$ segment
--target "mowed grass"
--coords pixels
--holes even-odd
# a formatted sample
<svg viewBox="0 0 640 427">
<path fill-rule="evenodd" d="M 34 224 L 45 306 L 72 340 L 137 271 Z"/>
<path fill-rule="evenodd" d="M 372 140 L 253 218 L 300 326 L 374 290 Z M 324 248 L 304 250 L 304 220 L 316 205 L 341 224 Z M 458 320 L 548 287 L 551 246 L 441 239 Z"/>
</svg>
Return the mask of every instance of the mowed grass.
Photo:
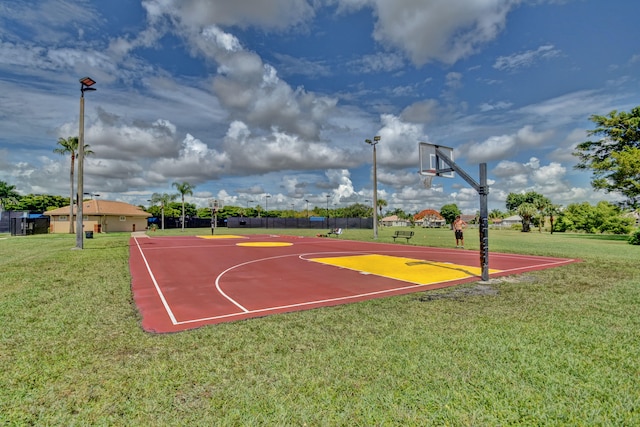
<svg viewBox="0 0 640 427">
<path fill-rule="evenodd" d="M 316 426 L 423 425 L 480 426 L 515 425 L 640 425 L 640 275 L 638 264 L 640 249 L 612 236 L 593 236 L 490 230 L 490 250 L 578 258 L 583 262 L 491 282 L 488 286 L 498 293 L 463 293 L 460 289 L 476 289 L 478 284 L 216 325 L 174 334 L 155 335 L 143 332 L 130 289 L 128 234 L 97 235 L 86 241 L 84 251 L 71 250 L 76 237 L 68 235 L 12 237 L 0 241 L 0 425 L 303 425 Z M 451 247 L 456 244 L 449 229 L 418 229 L 408 244 Z M 315 235 L 315 230 L 219 230 L 215 232 Z M 372 241 L 372 230 L 346 230 L 340 238 Z M 206 230 L 158 231 L 152 235 L 211 234 Z M 465 247 L 478 249 L 477 230 L 467 229 Z M 378 241 L 391 242 L 392 228 L 381 228 Z"/>
</svg>

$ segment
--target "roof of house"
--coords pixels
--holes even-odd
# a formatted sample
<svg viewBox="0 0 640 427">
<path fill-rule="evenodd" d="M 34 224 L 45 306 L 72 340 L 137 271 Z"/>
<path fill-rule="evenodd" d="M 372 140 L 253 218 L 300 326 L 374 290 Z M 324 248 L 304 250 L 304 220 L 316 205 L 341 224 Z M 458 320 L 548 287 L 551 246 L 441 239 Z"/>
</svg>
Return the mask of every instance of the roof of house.
<svg viewBox="0 0 640 427">
<path fill-rule="evenodd" d="M 461 214 L 460 216 L 463 221 L 467 222 L 471 222 L 475 220 L 477 216 L 476 215 L 468 214 Z"/>
<path fill-rule="evenodd" d="M 445 220 L 444 219 L 438 211 L 431 209 L 426 209 L 414 215 L 414 219 L 416 220 L 420 220 L 426 217 L 428 217 L 432 219 L 443 220 Z"/>
<path fill-rule="evenodd" d="M 397 215 L 390 215 L 392 216 L 388 216 L 381 219 L 381 221 L 389 222 L 396 221 L 404 221 L 404 220 L 399 218 Z"/>
<path fill-rule="evenodd" d="M 142 217 L 152 217 L 150 213 L 144 211 L 138 207 L 127 203 L 115 201 L 101 200 L 88 200 L 83 202 L 83 215 L 110 215 Z M 69 215 L 69 206 L 46 211 L 44 215 L 54 216 L 55 215 Z M 74 215 L 76 206 L 74 204 Z"/>
</svg>

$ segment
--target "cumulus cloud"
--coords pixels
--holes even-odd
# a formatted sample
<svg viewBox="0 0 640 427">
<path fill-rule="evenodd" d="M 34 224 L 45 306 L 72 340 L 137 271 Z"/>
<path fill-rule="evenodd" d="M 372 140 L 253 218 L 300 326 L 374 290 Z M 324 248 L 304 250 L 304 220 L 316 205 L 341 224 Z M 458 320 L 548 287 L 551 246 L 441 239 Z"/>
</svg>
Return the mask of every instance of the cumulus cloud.
<svg viewBox="0 0 640 427">
<path fill-rule="evenodd" d="M 518 4 L 519 0 L 489 0 L 480 2 L 473 0 L 433 1 L 414 0 L 402 2 L 383 0 L 372 0 L 368 3 L 373 7 L 378 20 L 374 30 L 374 38 L 382 44 L 390 48 L 398 48 L 404 51 L 416 65 L 422 65 L 433 60 L 451 64 L 473 53 L 483 44 L 494 39 L 504 29 L 507 13 Z M 353 8 L 364 5 L 364 2 L 350 1 L 349 6 Z"/>
<path fill-rule="evenodd" d="M 519 150 L 539 146 L 549 138 L 553 131 L 535 132 L 531 126 L 527 125 L 518 130 L 515 134 L 492 136 L 477 144 L 468 144 L 460 149 L 465 153 L 466 157 L 478 162 L 487 162 L 493 160 L 499 160 L 514 156 Z"/>
<path fill-rule="evenodd" d="M 434 99 L 426 99 L 428 100 L 423 100 L 410 105 L 403 110 L 400 117 L 403 121 L 414 123 L 428 123 L 435 120 L 438 116 L 437 115 L 439 107 L 438 101 Z"/>
<path fill-rule="evenodd" d="M 271 171 L 290 170 L 307 170 L 338 167 L 349 167 L 358 163 L 358 159 L 352 154 L 339 147 L 333 147 L 326 143 L 320 142 L 306 142 L 295 136 L 273 129 L 269 135 L 253 136 L 249 127 L 241 121 L 232 122 L 224 139 L 224 148 L 233 165 L 232 174 L 236 169 L 238 173 L 266 173 Z"/>
<path fill-rule="evenodd" d="M 508 193 L 523 193 L 527 191 L 534 191 L 544 195 L 552 200 L 565 199 L 567 194 L 571 188 L 567 180 L 567 168 L 556 162 L 551 162 L 543 166 L 539 158 L 532 157 L 526 162 L 502 161 L 491 171 L 492 175 L 499 178 L 498 184 L 492 185 L 491 192 L 500 194 L 505 198 Z"/>
<path fill-rule="evenodd" d="M 403 122 L 399 117 L 389 114 L 385 114 L 381 116 L 382 127 L 377 135 L 381 136 L 381 141 L 376 145 L 378 162 L 383 167 L 417 167 L 418 161 L 418 142 L 428 140 L 428 138 L 424 133 L 423 126 L 419 124 Z"/>
<path fill-rule="evenodd" d="M 183 142 L 177 158 L 164 158 L 157 161 L 151 165 L 151 169 L 161 171 L 166 176 L 181 177 L 186 180 L 190 180 L 196 183 L 209 179 L 214 179 L 219 177 L 223 173 L 229 173 L 229 159 L 227 154 L 208 148 L 206 144 L 190 135 L 188 133 Z"/>
</svg>

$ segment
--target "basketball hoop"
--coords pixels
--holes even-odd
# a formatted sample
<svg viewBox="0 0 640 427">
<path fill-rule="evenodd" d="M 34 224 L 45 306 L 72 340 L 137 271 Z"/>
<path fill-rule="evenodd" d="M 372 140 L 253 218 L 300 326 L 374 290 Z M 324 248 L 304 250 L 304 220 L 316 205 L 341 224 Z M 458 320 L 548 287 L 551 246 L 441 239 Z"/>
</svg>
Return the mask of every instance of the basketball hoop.
<svg viewBox="0 0 640 427">
<path fill-rule="evenodd" d="M 434 176 L 432 175 L 425 175 L 427 176 L 423 176 L 423 184 L 426 189 L 431 189 L 432 187 L 432 183 Z"/>
</svg>

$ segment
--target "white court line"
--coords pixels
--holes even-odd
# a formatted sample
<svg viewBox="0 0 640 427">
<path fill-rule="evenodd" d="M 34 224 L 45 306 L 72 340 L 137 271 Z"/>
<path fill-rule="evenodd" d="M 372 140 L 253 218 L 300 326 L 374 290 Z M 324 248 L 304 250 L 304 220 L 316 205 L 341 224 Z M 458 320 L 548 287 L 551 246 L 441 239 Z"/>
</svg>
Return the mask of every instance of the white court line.
<svg viewBox="0 0 640 427">
<path fill-rule="evenodd" d="M 138 242 L 137 238 L 134 237 L 134 239 L 141 255 L 146 266 L 148 273 L 152 280 L 156 290 L 169 317 L 170 317 L 172 324 L 175 325 L 179 324 L 176 319 L 165 298 L 157 282 L 155 277 L 152 272 L 148 262 Z"/>
<path fill-rule="evenodd" d="M 328 251 L 326 252 L 320 252 L 297 254 L 289 254 L 253 260 L 238 264 L 228 268 L 218 275 L 215 282 L 218 290 L 223 296 L 243 311 L 240 313 L 230 313 L 222 315 L 187 320 L 178 322 L 178 324 L 185 324 L 222 319 L 252 314 L 263 313 L 286 309 L 296 308 L 334 302 L 353 300 L 359 298 L 392 293 L 393 292 L 424 287 L 466 279 L 475 276 L 471 275 L 466 277 L 424 284 L 425 283 L 415 284 L 410 285 L 347 296 L 316 300 L 279 306 L 269 307 L 253 310 L 247 309 L 225 294 L 220 287 L 220 280 L 224 274 L 234 269 L 254 263 L 281 258 L 290 257 L 297 257 L 308 262 L 313 262 L 303 257 L 313 255 L 340 254 L 351 254 L 355 253 L 366 254 L 369 252 L 359 251 L 350 252 L 338 251 Z"/>
</svg>

